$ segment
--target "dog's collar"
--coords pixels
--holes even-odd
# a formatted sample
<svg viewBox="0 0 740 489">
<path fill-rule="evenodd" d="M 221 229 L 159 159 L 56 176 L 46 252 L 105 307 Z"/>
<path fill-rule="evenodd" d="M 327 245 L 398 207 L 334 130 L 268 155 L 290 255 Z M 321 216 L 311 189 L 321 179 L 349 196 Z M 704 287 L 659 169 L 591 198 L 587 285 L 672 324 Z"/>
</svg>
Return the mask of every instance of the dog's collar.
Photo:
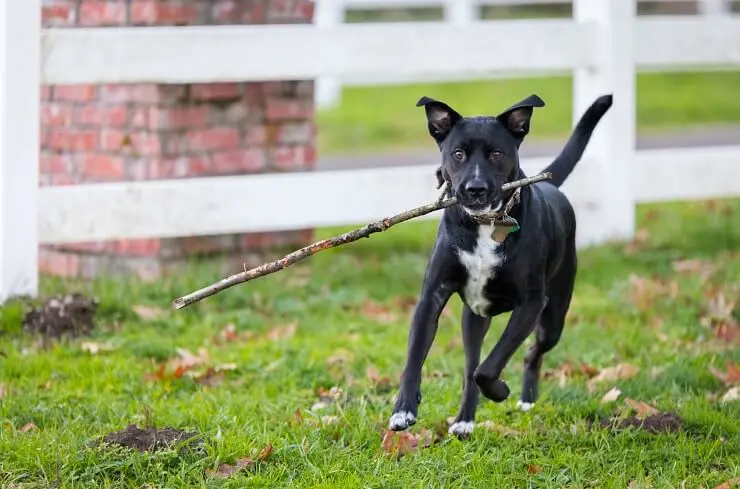
<svg viewBox="0 0 740 489">
<path fill-rule="evenodd" d="M 500 243 L 511 233 L 519 230 L 520 228 L 516 219 L 508 215 L 515 205 L 520 202 L 521 187 L 517 187 L 501 212 L 491 212 L 470 216 L 478 225 L 488 225 L 492 226 L 492 232 L 491 236 L 493 240 Z"/>
</svg>

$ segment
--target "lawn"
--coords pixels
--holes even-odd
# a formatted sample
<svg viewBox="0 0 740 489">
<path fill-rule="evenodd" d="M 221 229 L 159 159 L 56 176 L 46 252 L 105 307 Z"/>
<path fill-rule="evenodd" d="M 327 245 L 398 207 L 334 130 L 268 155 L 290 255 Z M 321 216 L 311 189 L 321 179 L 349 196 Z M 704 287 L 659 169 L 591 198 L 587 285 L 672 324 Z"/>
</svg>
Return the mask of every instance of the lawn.
<svg viewBox="0 0 740 489">
<path fill-rule="evenodd" d="M 513 408 L 520 389 L 523 350 L 518 352 L 503 375 L 512 389 L 512 397 L 501 404 L 483 401 L 478 415 L 481 424 L 466 442 L 447 437 L 404 454 L 384 452 L 381 440 L 405 354 L 408 319 L 434 235 L 434 222 L 411 222 L 366 240 L 320 254 L 285 271 L 224 292 L 179 312 L 168 309 L 170 300 L 221 277 L 203 263 L 169 280 L 151 284 L 110 279 L 89 284 L 43 279 L 43 296 L 77 291 L 98 296 L 97 327 L 89 336 L 56 341 L 44 349 L 36 337 L 20 331 L 21 303 L 10 303 L 2 309 L 0 356 L 0 487 L 66 487 L 218 487 L 365 488 L 426 487 L 713 488 L 740 475 L 740 402 L 721 402 L 738 375 L 720 380 L 740 359 L 736 335 L 740 311 L 731 309 L 740 294 L 740 200 L 640 206 L 638 240 L 582 250 L 575 298 L 562 342 L 546 357 L 541 399 L 532 412 L 522 413 Z M 460 301 L 452 300 L 425 367 L 420 421 L 411 431 L 435 430 L 458 410 L 463 360 L 459 337 Z M 142 427 L 171 427 L 199 433 L 203 443 L 149 453 L 98 443 L 101 437 L 132 423 Z M 599 419 L 633 414 L 628 398 L 643 418 L 649 410 L 637 401 L 680 416 L 684 425 L 671 433 L 650 433 L 641 428 L 615 429 L 599 426 Z M 485 346 L 489 350 L 505 322 L 503 317 L 495 319 Z M 241 459 L 245 468 L 224 478 L 212 474 L 220 465 L 222 475 Z M 614 387 L 622 391 L 615 401 L 601 402 Z M 257 454 L 270 445 L 273 451 L 260 462 Z M 610 368 L 620 365 L 621 375 L 609 377 Z"/>
<path fill-rule="evenodd" d="M 423 110 L 414 106 L 422 94 L 444 101 L 464 115 L 496 114 L 532 93 L 538 93 L 548 105 L 543 109 L 538 109 L 533 119 L 530 140 L 556 138 L 562 138 L 570 131 L 572 118 L 572 80 L 570 76 L 517 79 L 500 79 L 470 82 L 415 84 L 363 87 L 344 87 L 341 105 L 335 108 L 319 110 L 318 115 L 318 129 L 319 147 L 322 154 L 332 154 L 385 151 L 394 148 L 428 146 L 432 144 L 426 132 Z M 637 107 L 636 112 L 638 132 L 642 134 L 666 132 L 707 125 L 740 124 L 740 98 L 736 96 L 740 80 L 740 71 L 705 71 L 674 73 L 640 73 L 637 78 Z"/>
</svg>

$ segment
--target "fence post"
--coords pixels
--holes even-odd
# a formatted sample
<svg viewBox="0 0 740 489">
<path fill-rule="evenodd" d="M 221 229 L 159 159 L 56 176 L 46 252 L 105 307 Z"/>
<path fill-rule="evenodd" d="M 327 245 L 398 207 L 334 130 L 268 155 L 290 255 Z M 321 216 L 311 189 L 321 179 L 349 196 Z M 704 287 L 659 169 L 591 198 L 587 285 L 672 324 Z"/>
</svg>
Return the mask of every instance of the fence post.
<svg viewBox="0 0 740 489">
<path fill-rule="evenodd" d="M 446 0 L 443 13 L 445 21 L 455 25 L 467 25 L 479 19 L 480 15 L 478 5 L 472 0 Z"/>
<path fill-rule="evenodd" d="M 601 122 L 594 133 L 584 156 L 585 164 L 594 165 L 598 177 L 593 180 L 598 186 L 595 193 L 598 197 L 595 210 L 585 210 L 583 214 L 595 213 L 579 221 L 578 239 L 581 244 L 594 244 L 613 239 L 630 239 L 635 231 L 635 206 L 631 170 L 634 161 L 636 132 L 635 119 L 636 106 L 635 67 L 633 56 L 633 30 L 636 13 L 635 0 L 574 0 L 573 14 L 576 21 L 595 24 L 597 28 L 595 39 L 591 41 L 594 50 L 591 65 L 575 69 L 573 81 L 573 115 L 574 123 L 600 94 L 613 93 L 614 99 L 613 106 Z"/>
<path fill-rule="evenodd" d="M 345 6 L 343 0 L 315 0 L 314 23 L 317 28 L 331 28 L 343 23 L 345 18 Z M 315 79 L 315 103 L 318 108 L 328 108 L 336 106 L 340 102 L 342 85 L 340 80 L 329 77 L 323 76 Z"/>
<path fill-rule="evenodd" d="M 40 54 L 41 0 L 0 0 L 0 304 L 11 297 L 21 295 L 37 295 L 38 275 L 37 201 L 39 188 L 40 78 Z"/>
</svg>

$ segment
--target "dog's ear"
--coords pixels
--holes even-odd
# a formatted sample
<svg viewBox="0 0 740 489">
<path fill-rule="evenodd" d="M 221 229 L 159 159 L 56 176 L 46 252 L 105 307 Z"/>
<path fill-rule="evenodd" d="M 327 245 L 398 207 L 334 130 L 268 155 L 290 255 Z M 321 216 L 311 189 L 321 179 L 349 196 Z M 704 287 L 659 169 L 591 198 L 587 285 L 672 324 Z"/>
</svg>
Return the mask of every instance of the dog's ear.
<svg viewBox="0 0 740 489">
<path fill-rule="evenodd" d="M 462 119 L 462 116 L 446 104 L 428 97 L 424 96 L 419 99 L 416 105 L 418 107 L 424 106 L 427 120 L 429 133 L 439 145 L 444 140 L 456 123 Z"/>
<path fill-rule="evenodd" d="M 545 103 L 539 96 L 533 94 L 507 109 L 495 118 L 502 123 L 517 140 L 519 144 L 528 133 L 530 128 L 530 121 L 535 107 L 544 107 Z"/>
</svg>

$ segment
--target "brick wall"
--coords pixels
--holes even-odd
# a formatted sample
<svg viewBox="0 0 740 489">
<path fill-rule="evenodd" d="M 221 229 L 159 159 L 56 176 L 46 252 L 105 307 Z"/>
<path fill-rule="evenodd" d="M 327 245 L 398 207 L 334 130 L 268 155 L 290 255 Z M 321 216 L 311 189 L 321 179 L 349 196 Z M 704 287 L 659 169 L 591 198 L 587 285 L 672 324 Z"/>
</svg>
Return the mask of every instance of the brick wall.
<svg viewBox="0 0 740 489">
<path fill-rule="evenodd" d="M 163 84 L 42 86 L 42 112 L 41 185 L 71 185 L 85 183 L 232 175 L 249 173 L 311 170 L 316 161 L 313 95 L 313 83 L 309 81 L 286 81 L 282 82 L 172 85 Z M 40 258 L 42 272 L 66 276 L 92 277 L 101 273 L 134 273 L 145 279 L 162 275 L 169 267 L 195 254 L 217 254 L 252 263 L 261 261 L 266 250 L 303 245 L 312 239 L 312 230 L 299 230 L 294 232 L 216 236 L 170 239 L 143 239 L 86 243 L 42 247 Z M 312 0 L 43 0 L 43 25 L 61 28 L 85 26 L 307 23 L 313 18 Z"/>
</svg>

